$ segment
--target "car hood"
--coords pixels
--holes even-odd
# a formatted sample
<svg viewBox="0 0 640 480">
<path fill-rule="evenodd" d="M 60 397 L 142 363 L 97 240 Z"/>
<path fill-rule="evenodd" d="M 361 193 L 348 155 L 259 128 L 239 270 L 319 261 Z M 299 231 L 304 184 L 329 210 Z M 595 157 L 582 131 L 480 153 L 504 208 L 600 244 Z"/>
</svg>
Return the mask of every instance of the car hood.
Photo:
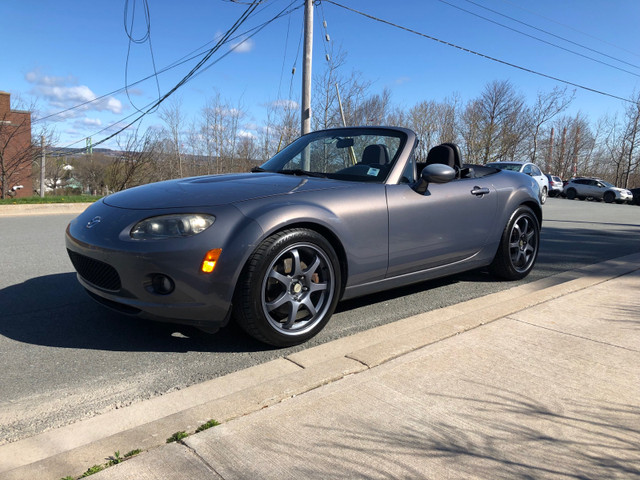
<svg viewBox="0 0 640 480">
<path fill-rule="evenodd" d="M 172 180 L 139 186 L 110 195 L 103 199 L 104 203 L 113 207 L 129 209 L 154 209 L 204 207 L 234 203 L 278 195 L 292 194 L 298 192 L 349 187 L 347 182 L 320 178 L 267 173 L 260 173 L 217 175 Z"/>
</svg>

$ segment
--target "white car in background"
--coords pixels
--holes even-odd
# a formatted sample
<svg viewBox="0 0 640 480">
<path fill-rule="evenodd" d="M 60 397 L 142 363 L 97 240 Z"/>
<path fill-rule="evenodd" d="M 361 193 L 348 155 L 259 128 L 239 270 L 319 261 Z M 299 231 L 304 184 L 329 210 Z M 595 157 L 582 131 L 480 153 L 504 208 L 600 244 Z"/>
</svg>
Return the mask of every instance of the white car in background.
<svg viewBox="0 0 640 480">
<path fill-rule="evenodd" d="M 615 201 L 617 203 L 632 203 L 633 199 L 633 195 L 631 191 L 626 189 L 615 187 L 616 186 L 599 178 L 579 177 L 570 180 L 564 188 L 564 193 L 567 199 L 572 200 L 576 198 L 583 200 L 586 198 L 591 198 L 598 201 L 602 200 L 607 203 L 611 203 Z"/>
<path fill-rule="evenodd" d="M 485 165 L 503 170 L 509 170 L 523 173 L 528 175 L 535 179 L 539 186 L 540 190 L 540 204 L 545 204 L 549 190 L 549 185 L 547 177 L 542 172 L 540 168 L 534 164 L 530 162 L 504 161 L 499 162 L 492 162 Z"/>
</svg>

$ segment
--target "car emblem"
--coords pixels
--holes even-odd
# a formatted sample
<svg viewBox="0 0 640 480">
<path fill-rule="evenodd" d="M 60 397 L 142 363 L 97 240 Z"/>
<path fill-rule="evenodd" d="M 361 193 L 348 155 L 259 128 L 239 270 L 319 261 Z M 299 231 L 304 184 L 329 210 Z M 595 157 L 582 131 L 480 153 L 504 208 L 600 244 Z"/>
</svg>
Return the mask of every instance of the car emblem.
<svg viewBox="0 0 640 480">
<path fill-rule="evenodd" d="M 86 228 L 88 229 L 92 228 L 96 225 L 102 221 L 100 220 L 102 220 L 100 216 L 96 216 L 90 221 L 86 224 Z"/>
</svg>

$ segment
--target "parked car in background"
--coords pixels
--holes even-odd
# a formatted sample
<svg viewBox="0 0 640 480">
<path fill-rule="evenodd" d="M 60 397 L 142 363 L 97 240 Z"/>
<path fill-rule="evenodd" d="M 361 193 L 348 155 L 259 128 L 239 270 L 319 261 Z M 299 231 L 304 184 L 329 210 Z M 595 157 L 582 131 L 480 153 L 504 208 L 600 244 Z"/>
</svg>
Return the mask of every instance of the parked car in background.
<svg viewBox="0 0 640 480">
<path fill-rule="evenodd" d="M 630 190 L 633 196 L 631 203 L 635 205 L 639 205 L 640 207 L 640 188 L 635 188 Z"/>
<path fill-rule="evenodd" d="M 114 310 L 139 317 L 189 324 L 213 333 L 233 318 L 249 334 L 266 343 L 282 347 L 302 343 L 318 333 L 331 317 L 338 301 L 486 266 L 498 279 L 521 280 L 533 269 L 539 250 L 542 213 L 537 182 L 526 175 L 462 163 L 459 148 L 453 143 L 432 147 L 424 163 L 416 161 L 414 150 L 419 140 L 412 130 L 388 127 L 355 127 L 319 131 L 304 135 L 250 173 L 183 178 L 131 188 L 102 198 L 71 222 L 66 231 L 66 248 L 83 287 L 99 302 Z"/>
<path fill-rule="evenodd" d="M 589 198 L 600 201 L 601 200 L 607 203 L 611 203 L 615 201 L 616 203 L 633 202 L 633 193 L 626 189 L 619 188 L 610 183 L 598 178 L 582 177 L 578 177 L 570 180 L 564 188 L 563 191 L 567 199 L 571 200 L 577 198 L 581 200 Z"/>
<path fill-rule="evenodd" d="M 548 195 L 552 197 L 558 196 L 562 194 L 563 190 L 564 184 L 561 178 L 557 176 L 549 175 L 551 174 L 545 174 L 549 182 L 549 186 Z"/>
<path fill-rule="evenodd" d="M 538 184 L 540 191 L 539 199 L 541 204 L 544 204 L 549 192 L 549 183 L 547 177 L 542 172 L 538 166 L 530 162 L 500 161 L 502 162 L 492 162 L 485 165 L 503 170 L 506 170 L 520 172 L 528 175 L 535 179 Z"/>
</svg>

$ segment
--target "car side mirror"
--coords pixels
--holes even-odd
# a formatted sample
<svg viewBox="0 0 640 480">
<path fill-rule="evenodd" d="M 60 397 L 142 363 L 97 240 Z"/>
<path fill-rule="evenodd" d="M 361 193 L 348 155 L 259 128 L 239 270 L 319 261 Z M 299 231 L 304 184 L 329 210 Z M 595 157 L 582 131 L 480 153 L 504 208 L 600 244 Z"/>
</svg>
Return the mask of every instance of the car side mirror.
<svg viewBox="0 0 640 480">
<path fill-rule="evenodd" d="M 415 189 L 416 193 L 424 194 L 428 187 L 429 183 L 436 183 L 441 184 L 450 182 L 456 178 L 456 171 L 450 166 L 442 164 L 432 164 L 425 166 L 421 173 L 419 181 Z"/>
</svg>

